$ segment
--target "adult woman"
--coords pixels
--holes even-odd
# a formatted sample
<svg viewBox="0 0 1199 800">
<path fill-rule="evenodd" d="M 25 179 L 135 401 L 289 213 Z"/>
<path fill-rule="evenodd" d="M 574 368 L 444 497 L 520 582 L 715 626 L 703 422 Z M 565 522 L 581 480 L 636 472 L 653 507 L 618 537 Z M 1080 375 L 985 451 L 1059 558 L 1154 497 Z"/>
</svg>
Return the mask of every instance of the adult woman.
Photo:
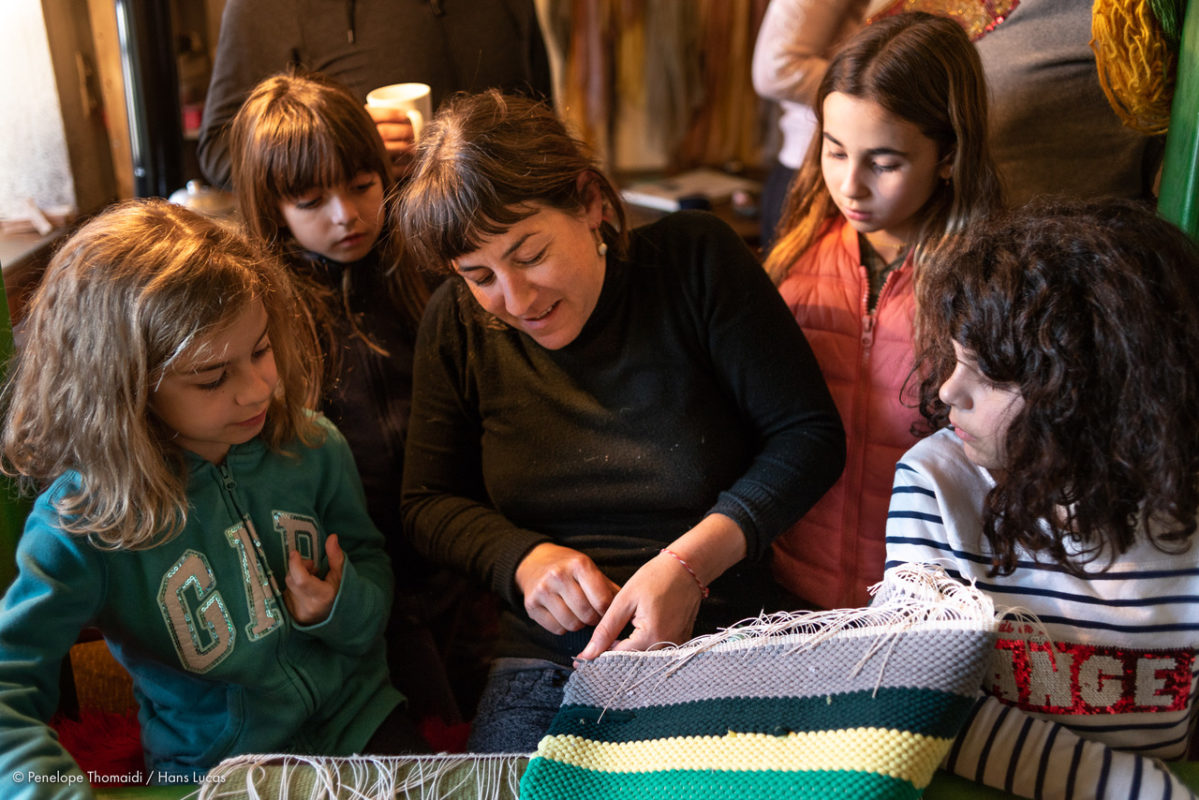
<svg viewBox="0 0 1199 800">
<path fill-rule="evenodd" d="M 593 658 L 609 648 L 644 649 L 660 641 L 678 642 L 775 605 L 764 557 L 774 536 L 809 508 L 839 474 L 845 453 L 842 427 L 806 341 L 743 242 L 709 214 L 679 213 L 629 235 L 618 195 L 580 145 L 544 105 L 494 92 L 456 98 L 423 133 L 416 168 L 397 208 L 397 224 L 419 260 L 457 276 L 434 295 L 418 336 L 403 502 L 405 528 L 421 551 L 482 578 L 508 600 L 497 655 L 472 733 L 472 750 L 531 751 L 553 717 L 572 658 Z"/>
</svg>

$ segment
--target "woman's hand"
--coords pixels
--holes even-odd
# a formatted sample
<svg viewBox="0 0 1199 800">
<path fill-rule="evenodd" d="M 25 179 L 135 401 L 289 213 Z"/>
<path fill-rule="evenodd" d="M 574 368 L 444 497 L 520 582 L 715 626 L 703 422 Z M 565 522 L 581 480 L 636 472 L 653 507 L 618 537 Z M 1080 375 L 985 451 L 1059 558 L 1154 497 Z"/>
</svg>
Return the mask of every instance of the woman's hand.
<svg viewBox="0 0 1199 800">
<path fill-rule="evenodd" d="M 329 567 L 323 579 L 317 576 L 315 561 L 301 558 L 297 551 L 292 550 L 289 555 L 288 571 L 285 583 L 284 601 L 293 618 L 302 625 L 313 625 L 325 620 L 332 608 L 340 586 L 345 559 L 345 554 L 340 547 L 337 536 L 333 534 L 327 537 L 325 547 Z"/>
<path fill-rule="evenodd" d="M 645 650 L 660 642 L 682 643 L 690 639 L 703 594 L 695 578 L 671 554 L 661 553 L 642 566 L 616 595 L 585 649 L 576 657 L 583 661 L 593 659 L 608 649 L 621 650 Z M 634 630 L 627 639 L 618 640 L 619 635 L 631 621 Z"/>
<path fill-rule="evenodd" d="M 606 577 L 589 557 L 578 551 L 547 542 L 534 547 L 518 565 L 515 575 L 515 580 L 523 595 L 525 609 L 531 619 L 552 633 L 559 635 L 599 623 L 620 588 Z"/>
<path fill-rule="evenodd" d="M 691 637 L 700 603 L 705 595 L 705 587 L 746 555 L 745 537 L 737 523 L 723 514 L 715 513 L 708 516 L 668 546 L 669 552 L 663 551 L 642 566 L 615 596 L 585 649 L 577 656 L 578 660 L 591 660 L 609 649 L 626 650 L 644 650 L 660 642 L 682 643 Z M 631 622 L 634 632 L 626 639 L 617 641 L 620 633 Z"/>
</svg>

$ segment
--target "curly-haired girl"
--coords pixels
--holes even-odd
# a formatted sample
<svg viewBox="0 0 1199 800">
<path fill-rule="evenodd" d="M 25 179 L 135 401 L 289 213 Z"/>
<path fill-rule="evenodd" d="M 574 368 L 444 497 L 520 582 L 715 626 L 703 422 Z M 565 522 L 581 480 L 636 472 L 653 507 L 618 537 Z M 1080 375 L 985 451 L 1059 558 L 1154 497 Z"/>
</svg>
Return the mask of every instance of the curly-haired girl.
<svg viewBox="0 0 1199 800">
<path fill-rule="evenodd" d="M 994 655 L 994 673 L 946 763 L 956 773 L 1026 796 L 1160 797 L 1182 787 L 1155 759 L 1183 757 L 1194 721 L 1199 623 L 1199 549 L 1193 543 L 1199 499 L 1199 251 L 1181 232 L 1140 205 L 1116 202 L 1085 204 L 1047 200 L 978 227 L 934 253 L 918 291 L 922 317 L 917 343 L 923 414 L 938 431 L 912 448 L 897 466 L 887 530 L 887 564 L 941 561 L 994 596 L 997 606 L 1018 607 L 1037 616 L 1044 628 L 1005 622 Z"/>
</svg>

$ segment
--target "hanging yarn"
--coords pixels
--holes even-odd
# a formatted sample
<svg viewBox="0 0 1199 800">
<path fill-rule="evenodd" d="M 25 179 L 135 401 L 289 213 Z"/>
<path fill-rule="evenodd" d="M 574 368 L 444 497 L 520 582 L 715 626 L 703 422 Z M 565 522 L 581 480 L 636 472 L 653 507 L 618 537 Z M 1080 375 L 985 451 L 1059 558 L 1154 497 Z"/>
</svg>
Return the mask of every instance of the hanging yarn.
<svg viewBox="0 0 1199 800">
<path fill-rule="evenodd" d="M 1148 0 L 1154 16 L 1163 32 L 1172 52 L 1177 53 L 1179 49 L 1181 40 L 1187 0 Z"/>
<path fill-rule="evenodd" d="M 1095 0 L 1092 12 L 1092 49 L 1095 54 L 1099 80 L 1110 104 L 1125 126 L 1150 135 L 1165 133 L 1169 127 L 1170 111 L 1174 88 L 1177 57 L 1151 3 L 1146 0 Z M 1168 2 L 1159 0 L 1163 15 L 1176 27 L 1177 21 L 1166 9 Z"/>
<path fill-rule="evenodd" d="M 563 81 L 560 111 L 569 126 L 584 139 L 609 171 L 677 171 L 701 165 L 760 164 L 762 160 L 761 114 L 765 103 L 753 92 L 751 75 L 752 47 L 768 0 L 540 0 L 553 8 L 552 38 L 561 42 Z"/>
</svg>

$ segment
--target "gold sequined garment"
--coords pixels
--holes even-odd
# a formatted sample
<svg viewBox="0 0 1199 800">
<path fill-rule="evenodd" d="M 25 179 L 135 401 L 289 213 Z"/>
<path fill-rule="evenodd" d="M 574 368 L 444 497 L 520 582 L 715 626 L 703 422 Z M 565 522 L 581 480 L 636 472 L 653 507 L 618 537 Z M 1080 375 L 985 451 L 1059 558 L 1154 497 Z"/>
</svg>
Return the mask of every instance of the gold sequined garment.
<svg viewBox="0 0 1199 800">
<path fill-rule="evenodd" d="M 951 18 L 959 22 L 972 40 L 977 40 L 988 33 L 1005 20 L 1008 14 L 1018 6 L 1020 0 L 893 0 L 867 18 L 868 24 L 881 18 L 905 12 L 923 11 Z"/>
</svg>

